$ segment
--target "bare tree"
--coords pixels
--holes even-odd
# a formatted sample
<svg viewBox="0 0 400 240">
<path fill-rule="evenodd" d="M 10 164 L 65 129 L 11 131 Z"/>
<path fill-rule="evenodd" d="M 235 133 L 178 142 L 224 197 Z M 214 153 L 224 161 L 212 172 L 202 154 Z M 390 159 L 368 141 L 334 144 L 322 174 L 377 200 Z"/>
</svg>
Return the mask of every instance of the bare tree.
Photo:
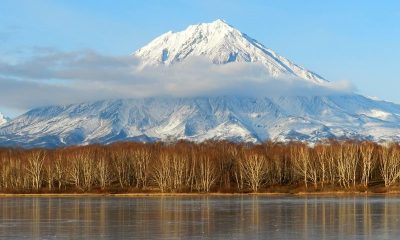
<svg viewBox="0 0 400 240">
<path fill-rule="evenodd" d="M 85 190 L 89 190 L 90 191 L 94 182 L 95 178 L 94 170 L 95 168 L 93 162 L 93 155 L 87 152 L 83 152 L 79 154 L 78 153 L 77 157 L 80 158 L 82 174 L 82 185 Z"/>
<path fill-rule="evenodd" d="M 131 152 L 131 165 L 134 177 L 136 181 L 136 187 L 139 188 L 146 188 L 148 179 L 149 177 L 149 168 L 151 156 L 151 152 L 145 149 L 139 149 Z"/>
<path fill-rule="evenodd" d="M 232 166 L 234 173 L 234 177 L 236 184 L 238 190 L 241 191 L 243 190 L 245 186 L 245 178 L 243 169 L 239 163 L 241 157 L 237 148 L 230 148 L 228 157 L 230 158 L 233 163 L 233 168 Z M 217 170 L 220 174 L 221 172 L 221 168 Z"/>
<path fill-rule="evenodd" d="M 332 185 L 336 184 L 338 181 L 338 176 L 337 157 L 338 152 L 339 150 L 341 155 L 341 152 L 338 147 L 338 144 L 334 143 L 332 143 L 327 146 L 325 146 L 326 150 L 325 161 L 326 161 L 327 173 L 327 181 Z"/>
<path fill-rule="evenodd" d="M 196 158 L 195 179 L 196 185 L 198 190 L 204 192 L 209 192 L 214 184 L 217 178 L 216 167 L 214 162 L 210 160 L 210 156 L 200 156 Z"/>
<path fill-rule="evenodd" d="M 47 186 L 49 191 L 51 191 L 53 190 L 53 186 L 55 178 L 55 174 L 53 164 L 50 162 L 45 165 L 45 175 Z"/>
<path fill-rule="evenodd" d="M 11 173 L 11 169 L 8 156 L 3 155 L 0 160 L 0 186 L 2 190 L 6 190 L 8 189 L 10 185 Z"/>
<path fill-rule="evenodd" d="M 130 184 L 129 174 L 130 168 L 130 163 L 128 160 L 128 154 L 126 150 L 122 150 L 120 151 L 116 151 L 111 153 L 111 154 L 113 169 L 115 172 L 116 177 L 118 181 L 120 188 L 123 189 L 129 186 Z"/>
<path fill-rule="evenodd" d="M 81 168 L 82 164 L 80 156 L 76 154 L 71 155 L 73 156 L 69 156 L 68 160 L 69 160 L 68 164 L 68 168 L 66 170 L 67 178 L 69 182 L 70 183 L 74 185 L 75 187 L 76 188 L 80 190 L 84 190 L 83 189 L 81 181 L 82 176 L 81 178 L 82 173 L 81 172 Z"/>
<path fill-rule="evenodd" d="M 172 175 L 171 171 L 172 171 L 170 159 L 168 155 L 164 154 L 160 154 L 159 157 L 153 166 L 153 177 L 155 182 L 159 188 L 161 192 L 165 192 L 169 189 Z"/>
<path fill-rule="evenodd" d="M 34 190 L 38 191 L 41 187 L 41 186 L 43 179 L 43 173 L 44 169 L 43 167 L 45 155 L 45 153 L 41 151 L 32 151 L 28 156 L 26 169 L 29 175 L 32 186 Z"/>
<path fill-rule="evenodd" d="M 95 164 L 96 172 L 96 177 L 97 181 L 99 184 L 101 189 L 103 190 L 107 188 L 110 182 L 111 178 L 110 168 L 109 163 L 104 155 L 99 155 Z"/>
<path fill-rule="evenodd" d="M 327 162 L 328 156 L 326 147 L 322 145 L 321 145 L 314 147 L 314 151 L 316 155 L 316 161 L 318 165 L 320 176 L 321 187 L 324 188 L 324 185 L 326 181 L 327 176 L 328 166 Z"/>
<path fill-rule="evenodd" d="M 251 153 L 249 154 L 244 154 L 243 158 L 239 161 L 239 164 L 244 173 L 245 179 L 245 180 L 253 192 L 257 192 L 259 189 L 263 180 L 265 179 L 265 177 L 267 166 L 267 162 L 265 156 L 261 155 L 257 153 Z"/>
<path fill-rule="evenodd" d="M 340 185 L 345 188 L 349 188 L 352 186 L 356 187 L 357 175 L 357 168 L 359 159 L 358 156 L 358 145 L 351 143 L 345 143 L 340 145 L 336 154 L 337 166 L 337 171 Z"/>
<path fill-rule="evenodd" d="M 188 171 L 187 164 L 188 163 L 185 159 L 184 156 L 176 154 L 171 154 L 173 155 L 169 155 L 170 161 L 172 165 L 172 178 L 173 180 L 170 188 L 174 191 L 179 190 L 183 188 L 187 178 L 187 169 Z"/>
<path fill-rule="evenodd" d="M 316 164 L 316 162 L 311 160 L 310 151 L 308 147 L 304 145 L 300 145 L 298 146 L 294 146 L 291 150 L 291 155 L 295 172 L 297 172 L 303 179 L 306 189 L 308 186 L 308 181 L 309 181 L 313 182 L 314 186 L 314 188 L 317 188 L 318 178 L 318 168 Z"/>
<path fill-rule="evenodd" d="M 381 148 L 380 165 L 380 170 L 385 186 L 385 187 L 389 187 L 393 185 L 398 179 L 400 176 L 400 160 L 399 162 L 400 155 L 396 145 L 391 145 L 390 146 L 384 147 Z"/>
<path fill-rule="evenodd" d="M 63 161 L 64 159 L 60 152 L 56 157 L 54 161 L 54 176 L 56 183 L 57 181 L 58 190 L 60 191 L 65 181 L 66 181 L 65 176 L 66 170 L 64 165 L 63 167 Z"/>
<path fill-rule="evenodd" d="M 361 181 L 364 187 L 368 187 L 368 186 L 371 176 L 372 171 L 375 166 L 375 163 L 373 154 L 375 146 L 371 143 L 366 142 L 362 143 L 361 143 L 360 147 L 361 163 Z"/>
</svg>

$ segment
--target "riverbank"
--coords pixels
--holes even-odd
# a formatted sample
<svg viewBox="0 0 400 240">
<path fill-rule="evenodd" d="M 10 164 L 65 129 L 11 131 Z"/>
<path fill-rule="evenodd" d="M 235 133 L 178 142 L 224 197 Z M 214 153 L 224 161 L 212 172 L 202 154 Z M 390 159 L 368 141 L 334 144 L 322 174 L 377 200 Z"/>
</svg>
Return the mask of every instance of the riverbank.
<svg viewBox="0 0 400 240">
<path fill-rule="evenodd" d="M 235 188 L 227 189 L 224 191 L 219 191 L 217 190 L 208 192 L 186 191 L 176 191 L 162 192 L 159 188 L 149 187 L 145 189 L 129 188 L 123 190 L 115 189 L 92 189 L 88 191 L 68 189 L 62 190 L 56 190 L 50 191 L 44 188 L 37 192 L 33 191 L 29 192 L 18 191 L 0 192 L 0 197 L 7 196 L 89 196 L 125 196 L 130 197 L 153 196 L 243 196 L 247 195 L 270 196 L 292 196 L 315 195 L 344 196 L 342 195 L 400 195 L 400 186 L 394 185 L 396 186 L 386 187 L 382 184 L 375 184 L 367 188 L 361 185 L 356 185 L 349 188 L 343 188 L 339 186 L 326 185 L 323 187 L 319 184 L 316 188 L 310 186 L 306 187 L 304 184 L 284 185 L 276 185 L 261 189 L 257 192 L 239 190 Z"/>
<path fill-rule="evenodd" d="M 388 195 L 386 196 L 395 195 L 400 195 L 400 191 L 396 190 L 395 191 L 379 192 L 375 192 L 341 191 L 336 191 L 314 192 L 281 193 L 264 192 L 254 193 L 0 193 L 0 198 L 5 197 L 193 197 L 216 196 L 229 196 L 227 197 L 236 196 L 300 196 L 367 196 Z"/>
</svg>

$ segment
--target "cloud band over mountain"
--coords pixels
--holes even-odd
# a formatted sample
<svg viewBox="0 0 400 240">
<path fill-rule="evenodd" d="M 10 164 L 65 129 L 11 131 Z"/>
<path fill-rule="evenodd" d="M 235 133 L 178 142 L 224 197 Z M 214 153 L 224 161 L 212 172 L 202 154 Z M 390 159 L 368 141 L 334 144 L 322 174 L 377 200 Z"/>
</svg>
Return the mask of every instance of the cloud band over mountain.
<svg viewBox="0 0 400 240">
<path fill-rule="evenodd" d="M 327 82 L 323 84 L 316 84 L 294 76 L 271 77 L 263 65 L 255 63 L 233 63 L 217 65 L 202 57 L 193 57 L 181 63 L 167 66 L 141 66 L 140 60 L 134 56 L 107 56 L 91 51 L 64 52 L 46 49 L 42 49 L 26 60 L 14 63 L 0 61 L 0 81 L 1 85 L 0 94 L 2 98 L 8 100 L 1 103 L 4 107 L 21 109 L 22 110 L 43 105 L 65 104 L 109 98 L 135 98 L 155 96 L 190 97 L 194 96 L 225 95 L 265 96 L 278 95 L 325 95 L 346 93 L 352 91 L 353 87 L 347 82 Z"/>
</svg>

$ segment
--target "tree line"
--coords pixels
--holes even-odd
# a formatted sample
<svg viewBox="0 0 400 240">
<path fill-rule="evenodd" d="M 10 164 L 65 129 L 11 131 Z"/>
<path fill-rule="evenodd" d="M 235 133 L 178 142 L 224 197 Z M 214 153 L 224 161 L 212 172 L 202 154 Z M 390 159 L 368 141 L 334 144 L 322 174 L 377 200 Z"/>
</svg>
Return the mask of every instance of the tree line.
<svg viewBox="0 0 400 240">
<path fill-rule="evenodd" d="M 257 192 L 288 191 L 288 189 L 301 189 L 307 191 L 346 190 L 366 190 L 376 187 L 387 189 L 400 184 L 400 146 L 394 143 L 381 145 L 371 142 L 360 142 L 348 141 L 340 142 L 330 141 L 316 144 L 312 146 L 297 142 L 285 143 L 268 142 L 261 144 L 244 144 L 225 142 L 215 142 L 193 143 L 187 142 L 165 143 L 119 143 L 108 145 L 94 145 L 53 149 L 22 149 L 8 148 L 0 149 L 0 192 L 8 193 L 63 192 L 176 192 Z"/>
</svg>

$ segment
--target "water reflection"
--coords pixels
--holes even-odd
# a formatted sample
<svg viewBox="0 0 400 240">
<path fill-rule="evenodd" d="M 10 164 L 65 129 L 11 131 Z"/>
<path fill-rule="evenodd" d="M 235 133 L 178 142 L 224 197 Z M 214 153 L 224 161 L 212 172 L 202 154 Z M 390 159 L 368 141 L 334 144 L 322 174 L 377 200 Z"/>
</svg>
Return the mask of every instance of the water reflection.
<svg viewBox="0 0 400 240">
<path fill-rule="evenodd" d="M 216 196 L 201 196 L 197 197 L 156 197 L 120 198 L 113 197 L 39 198 L 0 198 L 0 238 L 9 239 L 39 239 L 43 238 L 90 239 L 148 239 L 152 238 L 173 239 L 201 238 L 218 239 L 369 239 L 396 239 L 400 234 L 400 198 L 387 196 L 371 197 L 340 197 L 336 198 L 316 197 L 217 196 Z"/>
</svg>

